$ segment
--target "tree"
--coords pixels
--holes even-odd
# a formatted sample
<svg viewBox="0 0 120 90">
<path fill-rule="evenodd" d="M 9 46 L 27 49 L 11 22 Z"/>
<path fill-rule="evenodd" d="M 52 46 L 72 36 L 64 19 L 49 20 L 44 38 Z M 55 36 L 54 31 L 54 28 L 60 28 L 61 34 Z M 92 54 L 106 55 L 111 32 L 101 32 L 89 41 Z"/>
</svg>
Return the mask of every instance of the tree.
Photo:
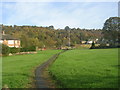
<svg viewBox="0 0 120 90">
<path fill-rule="evenodd" d="M 31 46 L 39 46 L 39 42 L 40 43 L 38 39 L 39 38 L 29 38 L 30 47 Z"/>
<path fill-rule="evenodd" d="M 50 28 L 48 29 L 50 29 L 54 30 L 54 26 L 52 25 L 48 27 Z"/>
<path fill-rule="evenodd" d="M 103 38 L 107 40 L 109 44 L 110 43 L 111 45 L 115 45 L 115 44 L 120 38 L 120 37 L 117 37 L 120 35 L 119 30 L 120 32 L 120 17 L 110 17 L 109 20 L 108 18 L 104 24 L 103 30 L 102 35 L 103 33 Z M 119 34 L 119 35 L 118 36 L 118 34 Z"/>
<path fill-rule="evenodd" d="M 27 35 L 22 35 L 20 39 L 21 41 L 21 46 L 24 47 L 24 48 L 29 46 L 30 44 L 28 39 L 29 39 Z"/>
<path fill-rule="evenodd" d="M 10 48 L 6 45 L 2 44 L 2 54 L 6 56 L 9 55 L 10 51 Z"/>
<path fill-rule="evenodd" d="M 52 25 L 47 27 L 29 26 L 12 26 L 2 25 L 2 30 L 3 30 L 7 33 L 5 34 L 9 34 L 16 38 L 19 38 L 21 41 L 21 47 L 26 48 L 26 47 L 30 47 L 31 45 L 38 46 L 40 48 L 41 48 L 45 45 L 47 49 L 48 47 L 51 48 L 55 46 L 58 47 L 62 46 L 66 46 L 67 45 L 69 40 L 68 38 L 71 37 L 70 39 L 70 43 L 73 44 L 80 44 L 80 41 L 92 38 L 97 38 L 101 37 L 101 31 L 103 30 L 97 30 L 89 29 L 91 30 L 86 29 L 82 29 L 76 28 L 70 29 L 69 26 L 66 26 L 65 29 L 53 30 L 52 30 L 54 27 Z"/>
<path fill-rule="evenodd" d="M 66 25 L 65 30 L 70 30 L 69 26 L 67 26 Z"/>
</svg>

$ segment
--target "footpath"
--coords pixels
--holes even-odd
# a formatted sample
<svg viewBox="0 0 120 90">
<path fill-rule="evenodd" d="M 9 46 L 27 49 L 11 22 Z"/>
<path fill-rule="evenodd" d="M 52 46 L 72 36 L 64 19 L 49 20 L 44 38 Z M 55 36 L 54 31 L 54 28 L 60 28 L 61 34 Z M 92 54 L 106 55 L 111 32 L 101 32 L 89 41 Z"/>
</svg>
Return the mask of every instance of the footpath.
<svg viewBox="0 0 120 90">
<path fill-rule="evenodd" d="M 60 54 L 65 52 L 67 50 L 63 50 L 65 51 L 62 51 L 54 55 L 50 58 L 44 63 L 36 68 L 35 73 L 35 82 L 36 88 L 55 88 L 55 86 L 53 82 L 52 81 L 51 79 L 50 81 L 50 76 L 47 70 L 48 67 L 57 59 Z"/>
</svg>

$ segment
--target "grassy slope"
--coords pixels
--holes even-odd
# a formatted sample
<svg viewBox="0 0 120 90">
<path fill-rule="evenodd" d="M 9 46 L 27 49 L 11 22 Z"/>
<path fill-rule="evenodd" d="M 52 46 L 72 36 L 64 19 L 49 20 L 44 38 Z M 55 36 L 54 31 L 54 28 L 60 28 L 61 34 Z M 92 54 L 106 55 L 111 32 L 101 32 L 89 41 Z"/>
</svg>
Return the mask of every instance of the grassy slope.
<svg viewBox="0 0 120 90">
<path fill-rule="evenodd" d="M 47 60 L 53 55 L 59 52 L 61 50 L 48 50 L 46 51 L 39 51 L 38 54 L 21 55 L 13 56 L 3 57 L 3 65 L 2 63 L 3 67 L 3 87 L 5 84 L 10 88 L 21 88 L 26 87 L 27 84 L 30 83 L 30 78 L 34 76 L 32 75 L 34 75 L 32 70 L 37 66 L 41 64 Z"/>
<path fill-rule="evenodd" d="M 93 50 L 71 50 L 64 53 L 59 56 L 59 57 L 54 64 L 50 67 L 50 71 L 53 75 L 56 81 L 58 81 L 58 84 L 61 86 L 59 87 L 76 88 L 111 88 L 118 87 L 118 81 L 117 83 L 118 77 L 117 79 L 118 75 L 118 49 L 95 49 Z"/>
</svg>

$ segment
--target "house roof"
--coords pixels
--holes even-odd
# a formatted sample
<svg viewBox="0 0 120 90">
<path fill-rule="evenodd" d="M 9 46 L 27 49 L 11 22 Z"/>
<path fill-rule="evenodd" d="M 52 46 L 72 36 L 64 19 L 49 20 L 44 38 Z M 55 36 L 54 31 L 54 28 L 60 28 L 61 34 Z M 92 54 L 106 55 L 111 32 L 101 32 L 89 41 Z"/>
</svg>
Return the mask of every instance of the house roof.
<svg viewBox="0 0 120 90">
<path fill-rule="evenodd" d="M 20 40 L 18 38 L 14 38 L 13 36 L 7 34 L 3 34 L 5 35 L 2 35 L 1 40 Z"/>
</svg>

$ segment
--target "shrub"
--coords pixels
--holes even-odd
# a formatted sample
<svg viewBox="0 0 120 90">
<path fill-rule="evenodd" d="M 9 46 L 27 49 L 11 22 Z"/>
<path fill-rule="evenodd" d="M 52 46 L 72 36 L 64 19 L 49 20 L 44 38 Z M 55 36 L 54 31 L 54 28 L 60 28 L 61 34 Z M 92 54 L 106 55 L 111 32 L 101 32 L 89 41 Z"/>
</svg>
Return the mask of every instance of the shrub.
<svg viewBox="0 0 120 90">
<path fill-rule="evenodd" d="M 29 47 L 29 50 L 32 51 L 36 51 L 36 46 L 33 46 Z"/>
<path fill-rule="evenodd" d="M 2 44 L 2 54 L 5 56 L 9 55 L 10 51 L 10 48 L 6 45 Z"/>
<path fill-rule="evenodd" d="M 36 47 L 35 46 L 31 46 L 31 47 L 20 48 L 20 52 L 27 52 L 32 51 L 36 51 Z"/>
<path fill-rule="evenodd" d="M 10 53 L 13 53 L 11 54 L 16 53 L 20 52 L 20 49 L 15 47 L 11 47 L 13 48 L 10 48 Z"/>
<path fill-rule="evenodd" d="M 105 43 L 101 43 L 99 47 L 106 47 L 106 44 Z"/>
</svg>

